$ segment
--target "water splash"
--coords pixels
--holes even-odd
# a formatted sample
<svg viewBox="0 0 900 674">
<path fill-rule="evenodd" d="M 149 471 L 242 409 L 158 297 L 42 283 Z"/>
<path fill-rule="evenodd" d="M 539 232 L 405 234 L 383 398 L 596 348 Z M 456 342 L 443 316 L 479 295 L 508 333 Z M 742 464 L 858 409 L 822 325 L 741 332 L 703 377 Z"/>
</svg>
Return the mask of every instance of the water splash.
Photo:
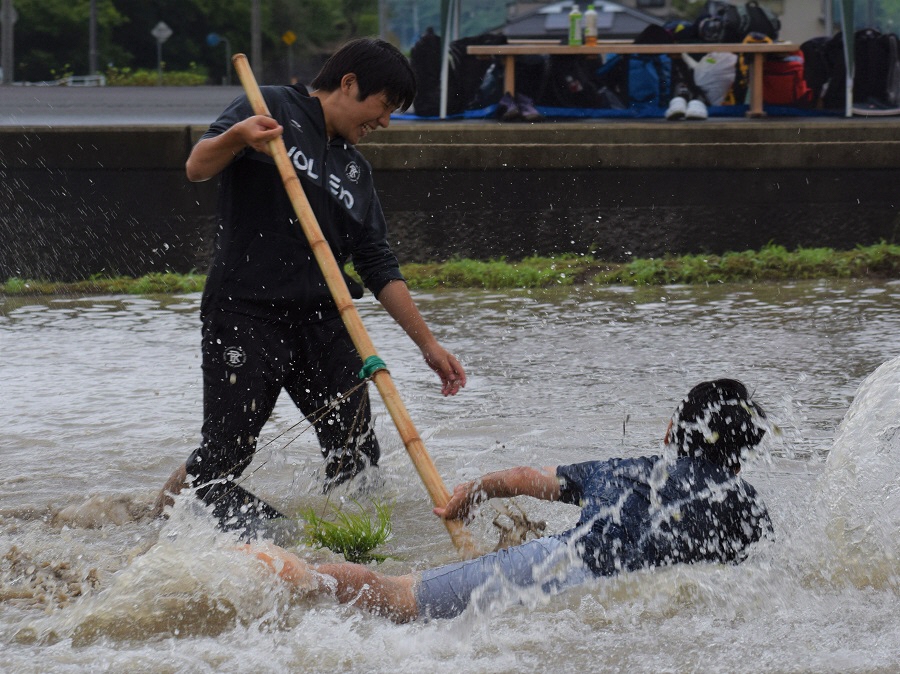
<svg viewBox="0 0 900 674">
<path fill-rule="evenodd" d="M 900 475 L 900 357 L 882 364 L 860 385 L 855 398 L 838 429 L 836 439 L 827 459 L 825 472 L 819 482 L 816 505 L 819 515 L 823 518 L 828 541 L 834 549 L 834 556 L 828 564 L 833 577 L 856 585 L 883 588 L 888 585 L 896 585 L 900 569 Z"/>
<path fill-rule="evenodd" d="M 212 519 L 193 497 L 177 499 L 158 541 L 147 549 L 135 549 L 130 563 L 113 575 L 99 592 L 84 596 L 71 606 L 19 629 L 17 640 L 25 643 L 35 641 L 49 643 L 68 638 L 74 646 L 82 646 L 103 639 L 120 641 L 143 640 L 164 636 L 215 636 L 241 625 L 278 621 L 292 595 L 287 587 L 273 580 L 273 576 L 258 561 L 238 549 L 235 539 L 217 530 Z"/>
<path fill-rule="evenodd" d="M 147 518 L 151 512 L 151 506 L 145 502 L 127 494 L 97 494 L 89 497 L 81 504 L 71 504 L 61 509 L 52 516 L 51 523 L 58 526 L 65 526 L 92 529 L 97 529 L 109 525 L 120 526 L 130 522 L 135 522 Z"/>
<path fill-rule="evenodd" d="M 0 602 L 0 670 L 20 672 L 171 671 L 246 671 L 249 661 L 260 671 L 355 672 L 401 674 L 442 669 L 478 673 L 524 671 L 634 671 L 825 672 L 894 671 L 900 659 L 900 604 L 895 584 L 867 586 L 871 566 L 860 551 L 860 584 L 851 583 L 840 538 L 830 538 L 838 516 L 853 526 L 896 520 L 881 488 L 896 483 L 896 460 L 877 476 L 871 441 L 842 439 L 857 468 L 824 464 L 837 427 L 862 379 L 897 353 L 899 282 L 866 302 L 858 285 L 813 283 L 754 287 L 751 294 L 728 288 L 666 289 L 665 311 L 639 308 L 659 292 L 617 288 L 571 294 L 453 292 L 423 298 L 431 319 L 468 356 L 472 377 L 464 399 L 438 404 L 415 346 L 369 303 L 361 307 L 380 347 L 392 355 L 393 370 L 449 486 L 509 464 L 546 465 L 656 451 L 676 388 L 727 372 L 759 387 L 759 399 L 786 432 L 766 465 L 748 464 L 746 478 L 764 495 L 778 537 L 739 566 L 701 565 L 675 567 L 600 579 L 545 601 L 539 597 L 452 620 L 398 625 L 328 599 L 298 602 L 266 574 L 258 578 L 254 560 L 233 560 L 229 541 L 194 514 L 176 509 L 166 525 L 147 519 L 92 528 L 50 526 L 47 503 L 84 505 L 86 484 L 151 499 L 194 441 L 200 410 L 200 372 L 194 347 L 199 296 L 161 305 L 121 298 L 0 300 L 0 337 L 15 347 L 4 350 L 4 372 L 12 390 L 0 457 L 7 469 L 0 478 L 0 588 L 43 595 Z M 456 560 L 442 527 L 429 516 L 424 492 L 388 422 L 382 421 L 382 470 L 396 501 L 397 558 L 380 567 L 388 573 L 402 573 Z M 318 448 L 313 440 L 270 461 L 247 487 L 285 497 L 289 513 L 320 500 Z M 114 637 L 94 620 L 108 606 L 127 621 L 126 601 L 152 603 L 175 588 L 175 581 L 153 576 L 167 562 L 195 577 L 169 608 L 157 632 L 147 631 L 137 608 L 132 636 Z M 180 612 L 192 596 L 209 604 L 223 595 L 236 614 L 208 624 L 208 636 L 191 637 Z M 548 532 L 568 529 L 577 519 L 577 507 L 526 501 L 527 513 L 548 521 Z M 869 546 L 862 534 L 891 551 L 891 525 L 884 531 L 854 531 L 856 545 Z M 139 586 L 102 594 L 146 551 L 141 572 L 124 575 Z M 67 590 L 69 577 L 82 586 L 63 606 L 37 585 Z M 876 427 L 875 407 L 889 416 L 899 400 L 895 393 L 860 413 Z M 475 523 L 486 546 L 497 542 L 489 513 Z M 272 428 L 285 430 L 297 416 L 287 399 Z M 900 567 L 882 556 L 882 580 Z M 46 414 L 47 390 L 55 390 L 54 415 Z M 220 592 L 216 565 L 230 565 Z M 16 566 L 1 557 L 17 545 Z M 72 648 L 74 634 L 92 645 Z M 247 598 L 229 583 L 246 584 Z M 624 443 L 621 419 L 630 414 Z M 96 587 L 86 578 L 96 568 Z"/>
</svg>

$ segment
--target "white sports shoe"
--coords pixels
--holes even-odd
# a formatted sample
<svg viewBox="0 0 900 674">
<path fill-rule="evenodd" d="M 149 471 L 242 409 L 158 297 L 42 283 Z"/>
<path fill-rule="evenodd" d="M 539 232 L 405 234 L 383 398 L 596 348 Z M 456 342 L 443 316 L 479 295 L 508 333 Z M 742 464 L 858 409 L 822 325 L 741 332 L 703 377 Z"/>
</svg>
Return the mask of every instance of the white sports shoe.
<svg viewBox="0 0 900 674">
<path fill-rule="evenodd" d="M 685 117 L 688 105 L 686 99 L 680 96 L 677 96 L 672 98 L 664 116 L 668 120 L 679 120 Z"/>
<path fill-rule="evenodd" d="M 693 99 L 687 105 L 685 115 L 686 119 L 693 120 L 704 120 L 708 118 L 708 111 L 706 106 L 700 99 Z"/>
</svg>

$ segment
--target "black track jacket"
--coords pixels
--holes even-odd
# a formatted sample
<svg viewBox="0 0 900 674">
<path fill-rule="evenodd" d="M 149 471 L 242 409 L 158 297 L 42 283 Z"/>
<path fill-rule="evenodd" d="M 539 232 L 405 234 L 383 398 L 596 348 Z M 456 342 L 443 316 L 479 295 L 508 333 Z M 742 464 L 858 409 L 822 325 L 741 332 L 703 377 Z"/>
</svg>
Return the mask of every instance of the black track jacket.
<svg viewBox="0 0 900 674">
<path fill-rule="evenodd" d="M 306 322 L 336 311 L 323 276 L 306 240 L 272 158 L 247 147 L 221 174 L 214 255 L 200 308 L 203 316 L 219 308 L 269 320 Z M 300 87 L 274 86 L 261 88 L 271 114 L 283 127 L 286 148 L 321 228 L 341 269 L 350 258 L 364 283 L 376 296 L 389 281 L 402 278 L 396 258 L 386 240 L 386 222 L 374 188 L 371 166 L 353 146 L 341 138 L 327 139 L 323 112 L 319 101 Z M 245 96 L 240 96 L 213 123 L 202 138 L 215 137 L 254 113 Z M 357 283 L 347 278 L 353 298 L 362 297 L 362 290 Z"/>
</svg>

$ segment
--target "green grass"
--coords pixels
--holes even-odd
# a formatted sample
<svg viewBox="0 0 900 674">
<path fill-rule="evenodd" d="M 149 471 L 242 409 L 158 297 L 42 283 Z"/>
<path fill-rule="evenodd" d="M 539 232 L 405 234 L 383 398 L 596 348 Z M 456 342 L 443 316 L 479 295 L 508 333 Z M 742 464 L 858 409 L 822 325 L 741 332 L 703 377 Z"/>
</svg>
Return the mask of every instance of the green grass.
<svg viewBox="0 0 900 674">
<path fill-rule="evenodd" d="M 0 294 L 7 295 L 85 295 L 108 294 L 132 294 L 136 295 L 155 294 L 180 294 L 198 292 L 202 290 L 206 279 L 205 275 L 196 273 L 182 274 L 166 272 L 150 274 L 136 278 L 123 276 L 107 278 L 96 276 L 80 281 L 64 282 L 41 280 L 27 280 L 14 277 L 6 280 L 0 287 Z"/>
<path fill-rule="evenodd" d="M 375 512 L 374 518 L 359 502 L 354 500 L 358 512 L 348 512 L 335 506 L 331 508 L 336 519 L 328 520 L 309 509 L 300 514 L 305 522 L 303 543 L 320 549 L 324 547 L 343 555 L 347 561 L 356 563 L 379 562 L 385 560 L 388 556 L 374 552 L 376 548 L 389 540 L 392 534 L 391 516 L 393 507 L 377 501 L 372 502 Z"/>
<path fill-rule="evenodd" d="M 454 288 L 479 288 L 494 289 L 524 287 L 547 287 L 557 285 L 572 285 L 588 270 L 598 263 L 590 256 L 567 255 L 553 258 L 530 257 L 512 263 L 504 258 L 487 261 L 456 259 L 443 263 L 417 264 L 404 265 L 402 270 L 410 286 L 417 289 Z"/>
<path fill-rule="evenodd" d="M 778 245 L 769 245 L 759 251 L 732 252 L 721 255 L 691 255 L 645 260 L 638 260 L 597 275 L 594 279 L 594 283 L 605 284 L 618 283 L 632 285 L 687 284 L 781 281 L 824 278 L 900 278 L 900 246 L 884 243 L 859 248 L 849 251 L 837 251 L 827 248 L 802 248 L 792 251 Z"/>
<path fill-rule="evenodd" d="M 564 255 L 551 258 L 531 257 L 511 262 L 504 258 L 486 261 L 455 259 L 442 263 L 408 264 L 401 267 L 410 287 L 417 290 L 472 288 L 492 289 L 541 288 L 591 284 L 598 285 L 631 285 L 698 284 L 744 282 L 772 282 L 824 278 L 900 278 L 900 245 L 882 243 L 839 252 L 829 248 L 802 248 L 792 251 L 777 245 L 769 245 L 758 251 L 731 252 L 720 255 L 689 255 L 635 260 L 627 263 L 617 263 L 598 260 L 589 255 Z M 0 286 L 0 295 L 61 295 L 188 293 L 201 291 L 206 278 L 199 274 L 156 273 L 141 277 L 94 278 L 69 283 L 11 278 Z"/>
</svg>

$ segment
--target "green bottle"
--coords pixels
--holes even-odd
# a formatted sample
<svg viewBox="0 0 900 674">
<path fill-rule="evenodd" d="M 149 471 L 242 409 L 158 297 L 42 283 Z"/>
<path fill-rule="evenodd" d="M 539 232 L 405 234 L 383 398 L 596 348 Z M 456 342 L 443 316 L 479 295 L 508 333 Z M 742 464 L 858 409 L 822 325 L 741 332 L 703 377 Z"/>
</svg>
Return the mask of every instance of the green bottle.
<svg viewBox="0 0 900 674">
<path fill-rule="evenodd" d="M 578 4 L 573 4 L 572 8 L 569 15 L 569 33 L 568 42 L 569 46 L 581 46 L 583 41 L 582 38 L 582 15 Z"/>
</svg>

